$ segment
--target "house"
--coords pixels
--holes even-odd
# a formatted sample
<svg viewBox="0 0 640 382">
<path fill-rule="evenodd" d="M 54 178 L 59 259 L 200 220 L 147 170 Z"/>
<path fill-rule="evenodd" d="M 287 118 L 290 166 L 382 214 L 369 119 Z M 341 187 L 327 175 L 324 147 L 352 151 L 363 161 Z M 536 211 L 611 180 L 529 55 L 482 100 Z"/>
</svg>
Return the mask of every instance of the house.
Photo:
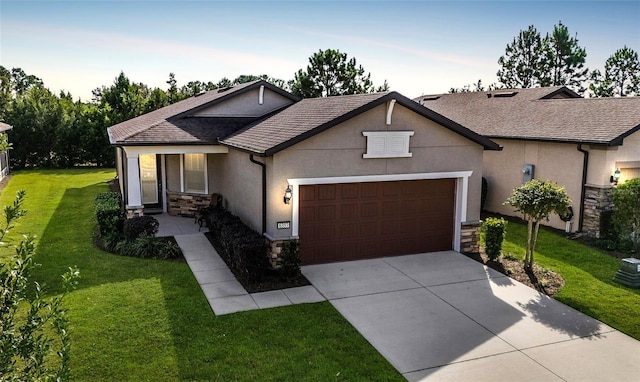
<svg viewBox="0 0 640 382">
<path fill-rule="evenodd" d="M 0 153 L 0 180 L 7 176 L 9 173 L 10 166 L 9 159 L 9 155 L 8 150 L 2 150 Z M 12 129 L 12 126 L 3 122 L 0 122 L 0 140 L 8 143 L 7 132 Z"/>
<path fill-rule="evenodd" d="M 302 262 L 308 264 L 444 250 L 477 251 L 480 210 L 483 151 L 501 149 L 496 143 L 418 104 L 396 92 L 342 96 L 301 100 L 281 89 L 264 81 L 255 81 L 228 88 L 209 91 L 108 128 L 111 144 L 117 148 L 117 171 L 129 216 L 157 212 L 188 215 L 193 213 L 197 205 L 208 204 L 213 193 L 223 195 L 224 206 L 266 237 L 273 246 L 272 261 L 276 262 L 279 242 L 299 239 Z"/>
<path fill-rule="evenodd" d="M 467 93 L 422 96 L 415 99 L 420 104 L 496 142 L 504 148 L 501 152 L 487 152 L 484 157 L 484 175 L 488 182 L 486 210 L 507 215 L 516 215 L 512 207 L 503 204 L 514 188 L 533 178 L 552 180 L 565 187 L 572 200 L 573 217 L 565 216 L 566 223 L 557 216 L 550 217 L 549 225 L 572 232 L 583 232 L 598 236 L 601 212 L 611 210 L 610 190 L 615 184 L 614 173 L 620 182 L 640 176 L 640 97 L 616 98 L 583 98 L 566 87 L 548 87 L 542 88 L 501 90 Z"/>
</svg>

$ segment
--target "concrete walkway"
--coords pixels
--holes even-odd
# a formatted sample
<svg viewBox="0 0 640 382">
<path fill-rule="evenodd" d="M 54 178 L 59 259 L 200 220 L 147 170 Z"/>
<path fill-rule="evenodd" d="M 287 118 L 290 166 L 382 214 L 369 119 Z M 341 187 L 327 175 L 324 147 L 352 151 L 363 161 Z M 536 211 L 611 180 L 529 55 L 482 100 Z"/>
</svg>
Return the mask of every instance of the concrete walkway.
<svg viewBox="0 0 640 382">
<path fill-rule="evenodd" d="M 640 342 L 606 325 L 460 254 L 451 251 L 339 263 L 305 266 L 301 270 L 313 286 L 250 294 L 241 286 L 192 219 L 165 216 L 165 232 L 174 235 L 189 265 L 216 315 L 295 304 L 328 300 L 408 381 L 636 381 L 640 373 Z"/>
<path fill-rule="evenodd" d="M 200 233 L 175 235 L 175 239 L 182 250 L 186 260 L 208 301 L 213 311 L 217 315 L 228 314 L 243 311 L 276 307 L 302 303 L 311 303 L 325 300 L 313 286 L 306 286 L 288 289 L 249 294 L 238 281 L 217 253 L 204 234 Z"/>
<path fill-rule="evenodd" d="M 640 343 L 610 327 L 532 289 L 455 252 L 434 253 L 302 267 L 303 274 L 386 359 L 410 381 L 623 381 L 636 380 L 640 374 Z"/>
</svg>

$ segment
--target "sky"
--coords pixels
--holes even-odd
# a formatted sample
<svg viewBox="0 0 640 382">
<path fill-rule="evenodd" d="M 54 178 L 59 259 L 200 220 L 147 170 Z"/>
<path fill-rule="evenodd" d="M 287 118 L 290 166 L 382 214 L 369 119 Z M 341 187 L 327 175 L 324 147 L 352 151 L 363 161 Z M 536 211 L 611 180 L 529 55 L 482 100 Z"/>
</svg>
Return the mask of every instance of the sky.
<svg viewBox="0 0 640 382">
<path fill-rule="evenodd" d="M 519 32 L 533 24 L 543 36 L 561 21 L 587 50 L 586 66 L 591 69 L 602 69 L 607 58 L 624 45 L 640 53 L 640 0 L 622 1 L 344 1 L 84 1 L 0 1 L 0 64 L 8 69 L 17 67 L 42 79 L 46 87 L 57 93 L 62 90 L 70 92 L 75 99 L 91 100 L 91 90 L 103 86 L 110 86 L 121 71 L 132 81 L 166 89 L 170 71 L 174 73 L 179 86 L 195 80 L 216 82 L 225 77 L 233 79 L 242 74 L 264 74 L 287 81 L 294 78 L 295 71 L 305 68 L 311 55 L 321 49 L 337 49 L 356 59 L 370 75 L 375 85 L 381 85 L 386 79 L 391 89 L 409 97 L 447 92 L 451 87 L 461 87 L 481 79 L 486 85 L 497 81 L 498 59 Z"/>
</svg>

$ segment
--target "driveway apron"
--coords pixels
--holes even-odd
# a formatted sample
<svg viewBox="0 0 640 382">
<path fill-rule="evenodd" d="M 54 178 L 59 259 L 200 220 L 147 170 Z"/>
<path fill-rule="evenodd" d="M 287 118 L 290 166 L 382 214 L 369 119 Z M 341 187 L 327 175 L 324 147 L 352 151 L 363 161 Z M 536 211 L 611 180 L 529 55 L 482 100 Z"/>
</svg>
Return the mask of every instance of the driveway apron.
<svg viewBox="0 0 640 382">
<path fill-rule="evenodd" d="M 441 381 L 595 381 L 632 380 L 640 374 L 640 343 L 610 327 L 456 252 L 441 252 L 349 262 L 304 266 L 302 272 L 321 294 L 401 373 L 410 381 L 434 380 Z"/>
</svg>

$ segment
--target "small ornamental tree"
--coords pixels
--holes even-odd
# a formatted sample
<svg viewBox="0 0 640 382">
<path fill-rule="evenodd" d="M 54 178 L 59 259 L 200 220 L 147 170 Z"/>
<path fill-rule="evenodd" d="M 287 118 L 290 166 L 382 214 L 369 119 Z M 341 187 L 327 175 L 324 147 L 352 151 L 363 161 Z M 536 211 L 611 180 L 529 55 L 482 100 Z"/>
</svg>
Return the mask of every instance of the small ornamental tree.
<svg viewBox="0 0 640 382">
<path fill-rule="evenodd" d="M 35 290 L 31 298 L 27 298 L 28 280 L 30 270 L 36 265 L 33 261 L 36 247 L 33 236 L 28 236 L 16 247 L 16 253 L 8 263 L 0 263 L 0 381 L 66 381 L 70 379 L 69 355 L 70 347 L 67 311 L 62 305 L 63 298 L 75 285 L 79 273 L 77 269 L 71 268 L 63 276 L 64 293 L 50 298 L 42 298 L 42 287 L 35 281 Z M 4 237 L 15 221 L 27 212 L 21 208 L 25 193 L 20 190 L 13 205 L 5 206 L 3 213 L 4 221 L 0 226 L 0 239 Z"/>
<path fill-rule="evenodd" d="M 634 178 L 612 189 L 612 198 L 614 206 L 613 218 L 614 226 L 623 239 L 631 239 L 636 253 L 640 253 L 640 178 Z"/>
<path fill-rule="evenodd" d="M 528 225 L 528 231 L 524 264 L 525 269 L 531 270 L 533 266 L 533 262 L 534 252 L 538 235 L 540 222 L 543 220 L 547 220 L 552 213 L 561 214 L 566 214 L 571 203 L 571 201 L 564 188 L 551 181 L 545 181 L 534 179 L 515 189 L 510 197 L 506 200 L 504 204 L 513 206 L 516 211 L 523 213 Z"/>
</svg>

